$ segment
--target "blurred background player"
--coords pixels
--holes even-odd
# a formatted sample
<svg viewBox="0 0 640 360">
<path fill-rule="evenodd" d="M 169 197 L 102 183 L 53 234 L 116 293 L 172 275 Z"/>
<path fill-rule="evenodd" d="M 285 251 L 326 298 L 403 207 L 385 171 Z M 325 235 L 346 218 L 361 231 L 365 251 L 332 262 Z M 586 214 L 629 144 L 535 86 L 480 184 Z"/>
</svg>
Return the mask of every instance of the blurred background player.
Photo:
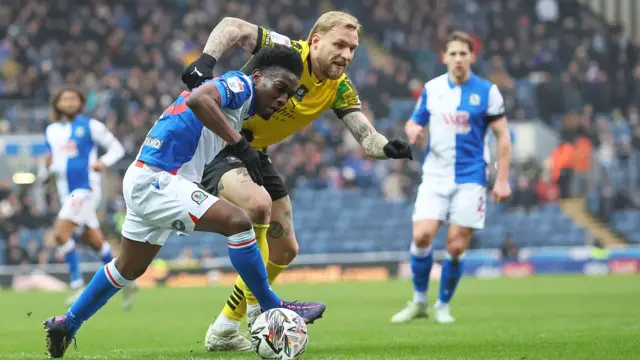
<svg viewBox="0 0 640 360">
<path fill-rule="evenodd" d="M 206 82 L 192 92 L 184 91 L 164 113 L 149 132 L 136 160 L 130 166 L 124 178 L 123 191 L 127 207 L 127 214 L 122 230 L 123 239 L 120 256 L 98 270 L 85 290 L 65 315 L 48 319 L 44 324 L 47 334 L 47 353 L 52 357 L 61 358 L 81 325 L 103 307 L 113 295 L 143 274 L 171 233 L 189 234 L 194 231 L 219 233 L 227 237 L 229 258 L 236 271 L 243 277 L 258 299 L 263 310 L 281 307 L 294 311 L 307 322 L 312 322 L 323 315 L 325 307 L 323 303 L 293 303 L 283 301 L 272 291 L 267 279 L 267 273 L 257 245 L 251 221 L 241 209 L 200 189 L 195 183 L 200 181 L 206 163 L 210 163 L 225 144 L 229 144 L 237 158 L 244 162 L 254 181 L 262 182 L 259 155 L 239 132 L 243 121 L 255 113 L 267 119 L 284 105 L 297 89 L 303 66 L 297 53 L 286 46 L 264 50 L 257 54 L 255 65 L 250 77 L 240 72 L 229 72 L 220 77 Z"/>
<path fill-rule="evenodd" d="M 242 162 L 235 161 L 230 148 L 223 149 L 205 171 L 202 184 L 207 191 L 228 200 L 244 209 L 253 221 L 258 241 L 271 283 L 292 262 L 298 252 L 298 245 L 294 234 L 291 202 L 284 182 L 270 160 L 265 148 L 283 140 L 314 121 L 331 108 L 363 148 L 365 155 L 378 159 L 412 159 L 411 149 L 408 144 L 399 140 L 390 141 L 384 136 L 378 133 L 360 109 L 360 102 L 356 89 L 345 73 L 359 44 L 360 25 L 355 17 L 343 12 L 331 11 L 320 16 L 311 30 L 306 40 L 291 41 L 288 37 L 237 18 L 225 18 L 213 30 L 200 58 L 187 67 L 183 75 L 183 80 L 190 89 L 211 76 L 217 61 L 225 51 L 236 45 L 254 54 L 261 49 L 279 44 L 293 47 L 303 60 L 305 70 L 295 94 L 282 110 L 276 113 L 269 121 L 259 116 L 254 116 L 243 124 L 243 133 L 253 148 L 259 150 L 264 174 L 264 185 L 246 181 L 248 175 Z M 249 314 L 249 326 L 260 313 L 260 308 L 240 276 L 221 314 L 210 327 L 206 335 L 205 346 L 211 351 L 246 350 L 251 348 L 251 343 L 239 333 L 240 322 L 245 314 Z"/>
<path fill-rule="evenodd" d="M 79 257 L 75 242 L 72 236 L 78 227 L 84 228 L 84 236 L 104 264 L 108 263 L 112 258 L 110 243 L 104 241 L 97 214 L 102 192 L 101 185 L 100 171 L 114 164 L 124 156 L 125 152 L 122 145 L 107 128 L 104 124 L 81 114 L 86 102 L 86 97 L 81 91 L 67 86 L 55 93 L 51 100 L 51 124 L 46 127 L 45 139 L 48 150 L 46 161 L 48 174 L 56 176 L 56 185 L 60 201 L 62 205 L 54 225 L 54 233 L 58 249 L 69 269 L 71 294 L 67 300 L 67 304 L 74 302 L 83 290 L 84 282 L 79 264 Z M 132 305 L 132 291 L 126 291 L 123 306 L 127 311 Z M 98 159 L 98 145 L 108 151 Z"/>
<path fill-rule="evenodd" d="M 442 221 L 448 220 L 450 225 L 447 239 L 446 254 L 441 273 L 439 296 L 434 307 L 434 319 L 440 323 L 451 323 L 456 320 L 450 314 L 449 305 L 463 272 L 463 255 L 469 245 L 473 231 L 484 228 L 487 185 L 486 167 L 489 161 L 489 152 L 486 143 L 487 130 L 490 126 L 497 139 L 498 173 L 491 195 L 494 202 L 502 202 L 508 200 L 511 194 L 509 182 L 510 150 L 510 135 L 502 97 L 496 85 L 471 73 L 471 65 L 475 59 L 472 38 L 464 32 L 454 32 L 447 38 L 442 56 L 449 72 L 426 83 L 411 118 L 406 123 L 405 130 L 410 142 L 414 144 L 423 139 L 423 126 L 428 126 L 429 139 L 427 152 L 423 167 L 423 180 L 418 190 L 413 217 L 413 239 L 410 252 L 410 258 L 414 290 L 414 297 L 403 310 L 391 317 L 393 323 L 407 322 L 415 318 L 427 316 L 427 292 L 430 273 L 433 262 L 433 252 L 431 244 Z"/>
</svg>

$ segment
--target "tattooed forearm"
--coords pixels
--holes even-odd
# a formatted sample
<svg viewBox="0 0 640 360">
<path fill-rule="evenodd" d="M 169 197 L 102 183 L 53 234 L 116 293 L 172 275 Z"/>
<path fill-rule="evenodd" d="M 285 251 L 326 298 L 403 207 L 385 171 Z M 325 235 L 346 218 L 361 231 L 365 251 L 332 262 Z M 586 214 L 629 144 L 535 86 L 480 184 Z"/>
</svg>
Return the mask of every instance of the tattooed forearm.
<svg viewBox="0 0 640 360">
<path fill-rule="evenodd" d="M 252 52 L 255 48 L 257 43 L 258 29 L 257 25 L 245 21 L 237 18 L 229 17 L 225 17 L 212 31 L 208 39 L 203 52 L 208 54 L 219 60 L 223 53 L 230 49 L 235 45 L 239 45 L 248 52 Z"/>
<path fill-rule="evenodd" d="M 387 159 L 387 157 L 384 153 L 383 148 L 388 142 L 387 138 L 376 131 L 367 118 L 362 112 L 356 111 L 348 114 L 343 117 L 342 120 L 353 136 L 363 148 L 367 156 L 373 157 L 379 159 Z"/>
</svg>

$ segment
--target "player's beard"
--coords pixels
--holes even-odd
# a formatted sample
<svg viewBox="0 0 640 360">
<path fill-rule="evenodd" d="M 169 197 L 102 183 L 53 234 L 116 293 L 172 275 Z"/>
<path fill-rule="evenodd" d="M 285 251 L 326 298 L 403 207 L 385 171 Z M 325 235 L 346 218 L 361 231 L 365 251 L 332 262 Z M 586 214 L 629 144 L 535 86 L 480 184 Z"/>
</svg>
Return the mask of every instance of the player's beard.
<svg viewBox="0 0 640 360">
<path fill-rule="evenodd" d="M 58 108 L 58 110 L 62 118 L 72 120 L 70 119 L 74 119 L 80 112 L 79 110 L 73 111 L 71 111 L 63 109 Z"/>
<path fill-rule="evenodd" d="M 346 65 L 342 66 L 337 65 L 332 61 L 330 61 L 326 63 L 320 63 L 322 72 L 325 77 L 332 80 L 336 80 L 340 78 L 344 73 L 348 64 L 348 62 Z"/>
</svg>

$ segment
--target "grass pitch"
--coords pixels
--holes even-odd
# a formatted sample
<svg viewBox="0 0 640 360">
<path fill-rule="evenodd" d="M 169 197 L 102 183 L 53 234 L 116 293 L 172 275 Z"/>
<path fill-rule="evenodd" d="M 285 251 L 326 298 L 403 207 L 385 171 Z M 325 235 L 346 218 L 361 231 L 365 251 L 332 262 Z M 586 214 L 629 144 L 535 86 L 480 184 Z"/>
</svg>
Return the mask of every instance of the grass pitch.
<svg viewBox="0 0 640 360">
<path fill-rule="evenodd" d="M 403 325 L 390 324 L 389 319 L 411 297 L 411 284 L 405 281 L 303 285 L 279 285 L 274 288 L 286 299 L 323 300 L 328 306 L 325 317 L 309 328 L 310 344 L 303 359 L 491 359 L 535 360 L 541 359 L 640 359 L 640 275 L 627 276 L 586 277 L 580 276 L 482 280 L 466 278 L 462 280 L 452 306 L 452 313 L 459 321 L 451 325 L 439 325 L 430 320 L 419 320 Z M 78 350 L 68 349 L 66 359 L 259 359 L 254 353 L 207 353 L 202 343 L 208 325 L 224 304 L 229 288 L 180 288 L 143 289 L 139 292 L 135 308 L 127 314 L 120 309 L 121 296 L 117 295 L 105 308 L 83 326 L 78 335 Z M 0 327 L 0 359 L 44 359 L 44 333 L 41 322 L 50 316 L 63 314 L 66 308 L 63 304 L 66 293 L 15 293 L 0 292 L 2 319 Z M 430 292 L 431 304 L 437 295 L 438 282 L 432 282 Z"/>
</svg>

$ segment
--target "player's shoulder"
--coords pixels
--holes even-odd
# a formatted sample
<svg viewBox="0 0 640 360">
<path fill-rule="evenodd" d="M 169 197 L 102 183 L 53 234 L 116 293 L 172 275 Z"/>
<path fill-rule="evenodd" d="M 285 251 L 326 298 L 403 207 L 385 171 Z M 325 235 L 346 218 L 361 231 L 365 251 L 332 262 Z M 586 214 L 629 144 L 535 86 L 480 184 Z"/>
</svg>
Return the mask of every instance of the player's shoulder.
<svg viewBox="0 0 640 360">
<path fill-rule="evenodd" d="M 491 88 L 495 86 L 491 81 L 482 77 L 472 73 L 471 76 L 471 85 L 476 89 L 486 91 L 488 92 Z"/>
<path fill-rule="evenodd" d="M 307 56 L 309 52 L 309 43 L 305 40 L 295 40 L 291 42 L 291 47 L 296 51 L 303 57 Z"/>
<path fill-rule="evenodd" d="M 445 89 L 449 87 L 449 80 L 447 72 L 430 80 L 426 82 L 424 86 L 426 90 L 429 94 L 429 92 L 437 91 L 441 89 Z"/>
<path fill-rule="evenodd" d="M 252 94 L 252 80 L 247 75 L 240 71 L 228 71 L 220 76 L 210 80 L 204 82 L 215 82 L 222 83 L 225 88 L 227 92 Z"/>
<path fill-rule="evenodd" d="M 224 80 L 225 81 L 241 81 L 247 85 L 249 85 L 251 80 L 248 75 L 240 71 L 229 71 L 224 73 L 218 77 L 208 81 Z"/>
<path fill-rule="evenodd" d="M 83 114 L 79 114 L 74 118 L 73 123 L 73 127 L 90 127 L 94 119 L 90 118 L 90 117 Z"/>
<path fill-rule="evenodd" d="M 344 73 L 336 80 L 335 80 L 338 86 L 339 91 L 341 86 L 342 88 L 343 86 L 343 90 L 356 90 L 355 86 L 349 77 L 346 73 Z"/>
</svg>

